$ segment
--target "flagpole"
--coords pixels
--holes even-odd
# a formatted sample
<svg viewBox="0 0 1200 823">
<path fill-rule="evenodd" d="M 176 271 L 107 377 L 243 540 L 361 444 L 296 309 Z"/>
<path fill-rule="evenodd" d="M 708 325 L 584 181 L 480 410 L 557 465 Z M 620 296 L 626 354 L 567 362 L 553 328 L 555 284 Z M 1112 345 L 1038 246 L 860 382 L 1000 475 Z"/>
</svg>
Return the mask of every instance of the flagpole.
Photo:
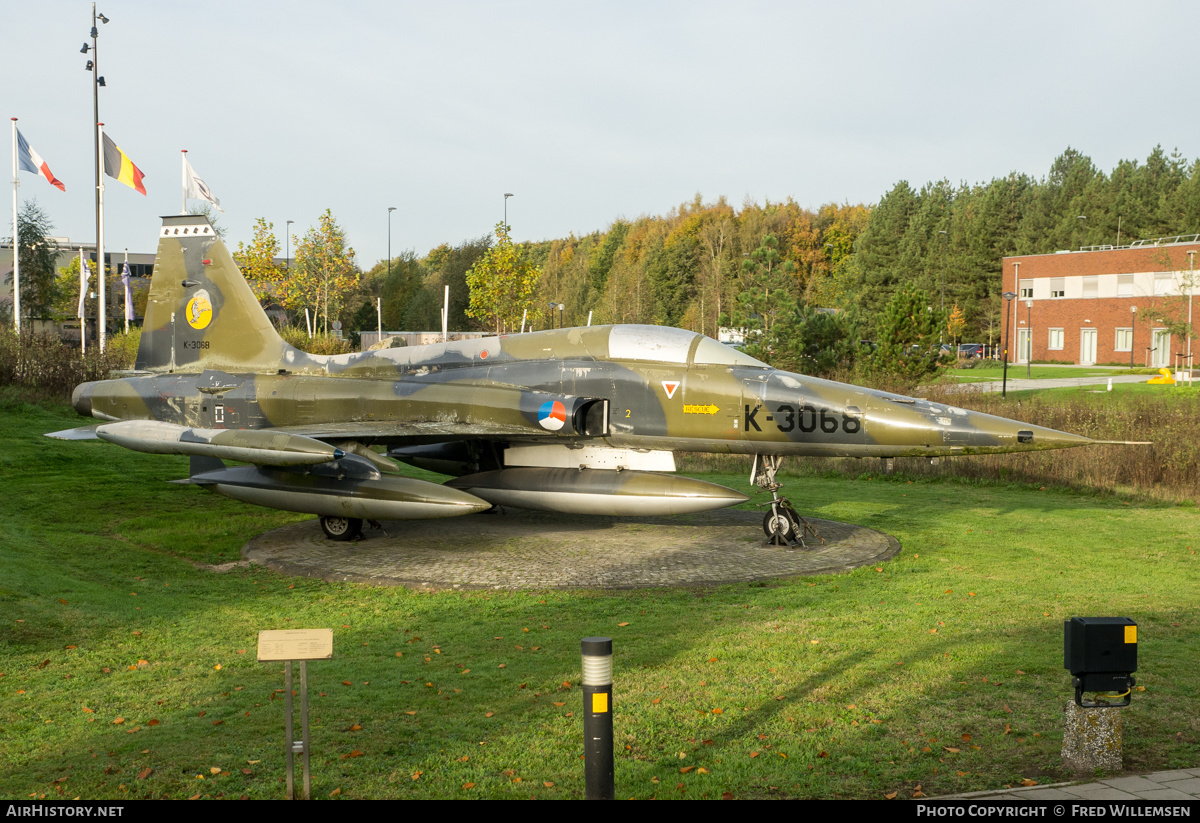
<svg viewBox="0 0 1200 823">
<path fill-rule="evenodd" d="M 181 215 L 187 214 L 186 203 L 187 184 L 188 182 L 186 154 L 187 150 L 181 150 L 181 179 L 182 183 L 181 192 Z"/>
<path fill-rule="evenodd" d="M 83 250 L 81 245 L 79 251 L 80 285 L 80 295 L 78 307 L 78 312 L 81 322 L 81 354 L 86 354 L 86 310 L 87 278 Z"/>
<path fill-rule="evenodd" d="M 131 285 L 128 270 L 128 248 L 125 249 L 124 269 L 125 291 L 124 295 L 125 301 L 125 334 L 128 335 L 129 331 L 129 320 L 132 313 L 131 308 Z"/>
<path fill-rule="evenodd" d="M 104 258 L 104 222 L 103 199 L 105 188 L 102 175 L 100 175 L 98 189 L 98 229 L 97 268 L 99 303 L 98 333 L 99 351 L 104 353 L 106 345 L 106 285 L 105 281 L 106 269 Z M 102 152 L 103 140 L 103 123 L 97 123 L 97 144 Z M 102 164 L 102 157 L 98 152 L 97 162 Z"/>
<path fill-rule="evenodd" d="M 13 152 L 12 157 L 13 187 L 13 305 L 15 330 L 20 334 L 20 296 L 19 263 L 18 210 L 18 190 L 19 184 L 17 150 L 17 118 L 12 116 L 12 132 Z"/>
</svg>

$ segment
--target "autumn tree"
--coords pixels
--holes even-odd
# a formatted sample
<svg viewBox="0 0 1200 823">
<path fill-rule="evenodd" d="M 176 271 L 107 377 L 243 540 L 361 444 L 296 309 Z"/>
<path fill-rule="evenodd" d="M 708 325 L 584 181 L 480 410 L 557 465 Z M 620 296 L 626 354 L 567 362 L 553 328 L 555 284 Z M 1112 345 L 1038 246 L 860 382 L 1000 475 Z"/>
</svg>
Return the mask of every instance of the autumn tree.
<svg viewBox="0 0 1200 823">
<path fill-rule="evenodd" d="M 330 210 L 326 209 L 315 227 L 310 227 L 305 236 L 296 243 L 294 265 L 289 277 L 281 281 L 280 302 L 286 308 L 298 311 L 310 306 L 315 316 L 323 319 L 324 330 L 327 335 L 330 312 L 336 318 L 346 298 L 357 286 L 359 273 L 354 261 L 355 251 L 347 245 L 344 233 L 333 218 Z"/>
<path fill-rule="evenodd" d="M 273 224 L 260 217 L 255 222 L 254 235 L 250 245 L 246 247 L 240 240 L 233 256 L 235 261 L 249 282 L 256 297 L 264 306 L 271 302 L 283 302 L 279 294 L 287 288 L 287 269 L 276 264 L 275 259 L 279 250 L 278 242 L 273 232 Z"/>
<path fill-rule="evenodd" d="M 530 322 L 540 317 L 542 312 L 533 295 L 540 276 L 540 269 L 526 260 L 523 249 L 512 244 L 506 224 L 498 223 L 495 229 L 496 243 L 488 249 L 466 274 L 466 282 L 471 296 L 466 315 L 493 326 L 498 335 L 503 329 L 517 329 L 524 314 Z"/>
</svg>

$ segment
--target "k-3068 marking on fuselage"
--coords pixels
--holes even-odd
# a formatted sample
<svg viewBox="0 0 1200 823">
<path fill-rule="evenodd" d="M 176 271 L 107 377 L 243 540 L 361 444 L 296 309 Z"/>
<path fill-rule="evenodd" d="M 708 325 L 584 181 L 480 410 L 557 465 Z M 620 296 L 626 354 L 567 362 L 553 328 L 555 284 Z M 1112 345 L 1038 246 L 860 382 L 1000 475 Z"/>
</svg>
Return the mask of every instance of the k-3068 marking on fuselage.
<svg viewBox="0 0 1200 823">
<path fill-rule="evenodd" d="M 847 412 L 840 412 L 806 403 L 798 405 L 782 404 L 777 406 L 774 413 L 765 416 L 765 422 L 773 422 L 778 430 L 783 433 L 798 431 L 804 433 L 813 433 L 819 430 L 827 434 L 832 434 L 841 431 L 847 434 L 858 434 L 862 429 L 861 420 Z M 752 408 L 747 403 L 744 407 L 744 431 L 763 431 L 757 420 L 758 413 L 763 410 L 763 406 L 757 405 Z"/>
</svg>

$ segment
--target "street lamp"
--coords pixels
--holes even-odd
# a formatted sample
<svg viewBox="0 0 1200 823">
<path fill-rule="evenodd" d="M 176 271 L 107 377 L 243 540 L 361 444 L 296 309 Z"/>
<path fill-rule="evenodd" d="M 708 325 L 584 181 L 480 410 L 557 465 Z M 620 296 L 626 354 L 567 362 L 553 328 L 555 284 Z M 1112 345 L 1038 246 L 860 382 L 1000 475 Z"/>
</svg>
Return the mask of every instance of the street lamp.
<svg viewBox="0 0 1200 823">
<path fill-rule="evenodd" d="M 103 257 L 102 218 L 102 183 L 100 163 L 100 148 L 98 101 L 98 88 L 106 85 L 104 78 L 98 74 L 98 36 L 97 19 L 105 25 L 110 21 L 103 13 L 97 15 L 95 3 L 92 3 L 92 25 L 90 30 L 92 59 L 87 61 L 85 69 L 92 73 L 94 114 L 92 126 L 94 139 L 95 201 L 97 247 L 97 265 L 99 285 L 97 336 L 100 350 L 105 351 L 105 265 Z M 87 54 L 90 46 L 85 42 L 81 52 Z"/>
<path fill-rule="evenodd" d="M 515 195 L 512 193 L 504 193 L 504 227 L 506 232 L 508 231 L 507 216 L 507 199 Z"/>
<path fill-rule="evenodd" d="M 1081 234 L 1080 247 L 1081 251 L 1084 248 L 1086 231 L 1086 216 L 1080 214 L 1077 219 L 1081 221 Z"/>
<path fill-rule="evenodd" d="M 945 314 L 945 271 L 946 247 L 948 244 L 948 234 L 946 230 L 942 230 L 937 233 L 944 236 L 944 240 L 942 246 L 942 262 L 941 285 L 941 312 Z"/>
<path fill-rule="evenodd" d="M 295 222 L 292 220 L 287 220 L 285 227 L 285 269 L 290 271 L 290 226 Z"/>
<path fill-rule="evenodd" d="M 1033 340 L 1031 322 L 1031 312 L 1033 300 L 1026 300 L 1027 314 L 1027 343 L 1028 347 L 1027 358 L 1027 378 L 1031 378 L 1031 366 L 1033 346 Z"/>
<path fill-rule="evenodd" d="M 1131 326 L 1130 349 L 1130 368 L 1134 369 L 1134 347 L 1136 327 L 1136 319 L 1137 305 L 1131 305 Z"/>
<path fill-rule="evenodd" d="M 1009 352 L 1010 333 L 1009 318 L 1011 307 L 1011 303 L 1018 295 L 1014 292 L 1004 292 L 1002 295 L 1006 305 L 1005 320 L 1005 339 L 1003 357 L 1002 399 L 1006 397 L 1007 363 Z"/>
<path fill-rule="evenodd" d="M 396 207 L 388 207 L 387 211 L 388 223 L 388 256 L 387 273 L 390 280 L 391 268 L 391 261 L 392 257 L 391 252 L 391 213 L 396 210 Z"/>
<path fill-rule="evenodd" d="M 1189 387 L 1191 384 L 1192 355 L 1191 346 L 1191 342 L 1193 334 L 1192 321 L 1192 307 L 1194 292 L 1194 256 L 1196 251 L 1187 251 L 1189 258 L 1189 277 L 1188 281 L 1189 297 L 1188 328 L 1187 353 L 1187 360 L 1189 372 Z"/>
</svg>

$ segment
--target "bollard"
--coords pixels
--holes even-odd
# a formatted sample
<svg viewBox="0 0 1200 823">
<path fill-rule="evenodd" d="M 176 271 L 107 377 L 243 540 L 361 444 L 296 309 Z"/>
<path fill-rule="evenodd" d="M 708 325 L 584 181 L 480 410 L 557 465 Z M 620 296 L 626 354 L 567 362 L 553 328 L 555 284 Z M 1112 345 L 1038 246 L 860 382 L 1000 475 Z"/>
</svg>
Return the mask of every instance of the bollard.
<svg viewBox="0 0 1200 823">
<path fill-rule="evenodd" d="M 613 721 L 612 664 L 612 639 L 605 637 L 590 637 L 582 640 L 582 681 L 584 713 L 585 799 L 614 799 Z"/>
</svg>

